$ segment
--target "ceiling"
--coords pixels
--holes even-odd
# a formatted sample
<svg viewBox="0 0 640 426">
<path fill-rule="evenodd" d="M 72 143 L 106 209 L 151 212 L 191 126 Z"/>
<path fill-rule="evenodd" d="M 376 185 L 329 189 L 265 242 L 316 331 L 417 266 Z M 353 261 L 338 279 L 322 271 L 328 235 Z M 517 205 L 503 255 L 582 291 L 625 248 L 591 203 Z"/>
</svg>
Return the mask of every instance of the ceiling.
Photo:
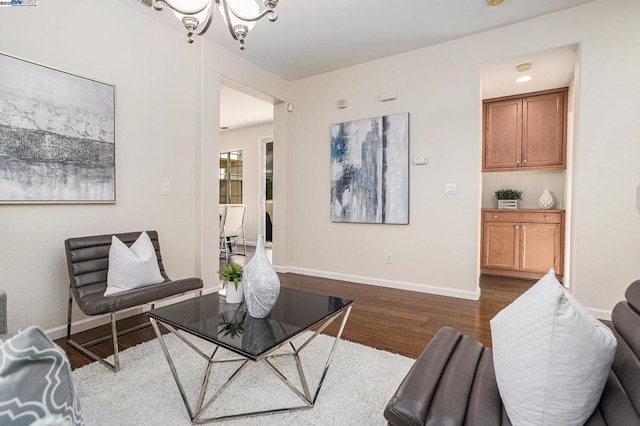
<svg viewBox="0 0 640 426">
<path fill-rule="evenodd" d="M 204 37 L 287 80 L 291 81 L 459 38 L 491 29 L 513 24 L 589 2 L 594 0 L 505 0 L 501 6 L 491 7 L 483 0 L 397 0 L 392 3 L 387 0 L 280 0 L 276 9 L 279 17 L 275 23 L 264 19 L 258 22 L 246 39 L 246 49 L 242 52 L 230 35 L 218 11 L 209 30 Z M 482 99 L 568 86 L 573 76 L 576 57 L 576 45 L 481 65 Z M 220 125 L 232 129 L 273 122 L 273 105 L 243 93 L 241 87 L 229 87 L 222 85 L 221 90 L 221 110 Z M 159 12 L 150 7 L 151 0 L 118 0 L 130 7 L 176 30 L 176 37 L 186 38 L 186 32 L 180 21 L 168 10 Z M 514 67 L 523 62 L 533 63 L 530 73 L 534 78 L 529 83 L 517 84 L 514 80 L 518 74 Z"/>
<path fill-rule="evenodd" d="M 240 51 L 236 42 L 231 37 L 217 10 L 210 30 L 203 36 L 268 70 L 290 81 L 412 50 L 523 21 L 593 1 L 589 0 L 505 0 L 501 6 L 489 7 L 484 0 L 350 0 L 281 0 L 276 9 L 279 16 L 277 22 L 270 22 L 266 19 L 259 21 L 246 38 L 246 50 Z M 151 0 L 119 0 L 124 3 L 180 31 L 185 38 L 186 33 L 180 21 L 168 10 L 159 12 L 148 6 Z"/>
<path fill-rule="evenodd" d="M 220 128 L 227 127 L 222 130 L 232 130 L 244 127 L 268 123 L 273 122 L 273 105 L 269 103 L 256 98 L 224 85 L 220 85 Z"/>
<path fill-rule="evenodd" d="M 569 86 L 574 76 L 577 57 L 577 44 L 539 52 L 481 65 L 482 98 L 485 99 L 532 92 Z M 525 63 L 531 63 L 531 70 L 524 72 L 518 72 L 515 67 Z M 533 79 L 524 83 L 517 83 L 515 79 L 524 74 L 530 75 Z"/>
</svg>

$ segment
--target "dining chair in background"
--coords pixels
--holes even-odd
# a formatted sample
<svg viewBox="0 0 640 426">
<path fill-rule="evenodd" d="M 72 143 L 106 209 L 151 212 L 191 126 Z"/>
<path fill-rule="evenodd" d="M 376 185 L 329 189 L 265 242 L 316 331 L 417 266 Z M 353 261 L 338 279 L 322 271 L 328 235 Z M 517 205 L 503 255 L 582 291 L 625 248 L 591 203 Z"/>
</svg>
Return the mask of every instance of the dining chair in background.
<svg viewBox="0 0 640 426">
<path fill-rule="evenodd" d="M 224 221 L 221 221 L 221 250 L 224 250 L 225 260 L 232 254 L 237 254 L 246 255 L 246 245 L 244 227 L 244 221 L 246 210 L 246 205 L 242 204 L 226 204 L 224 216 Z M 237 252 L 239 243 L 242 243 L 243 249 L 242 253 Z M 235 253 L 233 249 L 235 246 Z"/>
</svg>

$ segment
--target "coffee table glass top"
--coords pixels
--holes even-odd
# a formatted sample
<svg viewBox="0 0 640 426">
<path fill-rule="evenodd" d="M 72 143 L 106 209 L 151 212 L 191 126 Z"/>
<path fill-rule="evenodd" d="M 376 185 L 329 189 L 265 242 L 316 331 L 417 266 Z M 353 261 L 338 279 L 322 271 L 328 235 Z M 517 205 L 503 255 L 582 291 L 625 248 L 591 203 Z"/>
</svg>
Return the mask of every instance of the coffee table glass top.
<svg viewBox="0 0 640 426">
<path fill-rule="evenodd" d="M 148 311 L 146 315 L 157 320 L 221 346 L 247 358 L 255 360 L 275 347 L 351 305 L 353 300 L 316 294 L 284 287 L 281 287 L 279 297 L 269 316 L 263 319 L 257 319 L 249 316 L 244 302 L 240 304 L 227 304 L 224 297 L 220 296 L 217 292 L 186 300 L 170 305 Z"/>
</svg>

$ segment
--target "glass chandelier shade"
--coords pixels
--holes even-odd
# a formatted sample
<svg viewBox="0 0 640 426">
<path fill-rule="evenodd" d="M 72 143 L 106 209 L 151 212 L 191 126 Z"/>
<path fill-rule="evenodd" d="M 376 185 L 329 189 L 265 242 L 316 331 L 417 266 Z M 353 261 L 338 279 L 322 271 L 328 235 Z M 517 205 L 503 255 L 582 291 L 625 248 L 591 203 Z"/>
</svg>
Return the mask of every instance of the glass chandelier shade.
<svg viewBox="0 0 640 426">
<path fill-rule="evenodd" d="M 244 49 L 244 40 L 248 33 L 254 26 L 255 22 L 266 16 L 273 22 L 278 18 L 274 10 L 279 0 L 262 0 L 264 6 L 262 10 L 256 0 L 152 0 L 152 5 L 155 10 L 162 11 L 165 6 L 172 10 L 175 15 L 183 24 L 188 32 L 187 37 L 187 43 L 193 43 L 193 34 L 202 35 L 207 31 L 213 19 L 214 9 L 218 7 L 232 37 L 240 43 L 240 49 Z"/>
</svg>

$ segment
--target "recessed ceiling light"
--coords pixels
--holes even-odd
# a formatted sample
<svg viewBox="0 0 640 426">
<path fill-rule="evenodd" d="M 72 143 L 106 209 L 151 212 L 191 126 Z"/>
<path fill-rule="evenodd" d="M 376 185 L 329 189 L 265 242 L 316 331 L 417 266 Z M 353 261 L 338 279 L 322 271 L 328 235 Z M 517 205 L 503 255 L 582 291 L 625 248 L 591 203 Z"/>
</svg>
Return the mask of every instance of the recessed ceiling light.
<svg viewBox="0 0 640 426">
<path fill-rule="evenodd" d="M 522 83 L 530 81 L 533 77 L 529 75 L 525 75 L 518 77 L 515 81 L 518 83 Z"/>
<path fill-rule="evenodd" d="M 495 6 L 499 5 L 503 3 L 503 0 L 487 0 L 488 5 L 491 6 Z"/>
</svg>

